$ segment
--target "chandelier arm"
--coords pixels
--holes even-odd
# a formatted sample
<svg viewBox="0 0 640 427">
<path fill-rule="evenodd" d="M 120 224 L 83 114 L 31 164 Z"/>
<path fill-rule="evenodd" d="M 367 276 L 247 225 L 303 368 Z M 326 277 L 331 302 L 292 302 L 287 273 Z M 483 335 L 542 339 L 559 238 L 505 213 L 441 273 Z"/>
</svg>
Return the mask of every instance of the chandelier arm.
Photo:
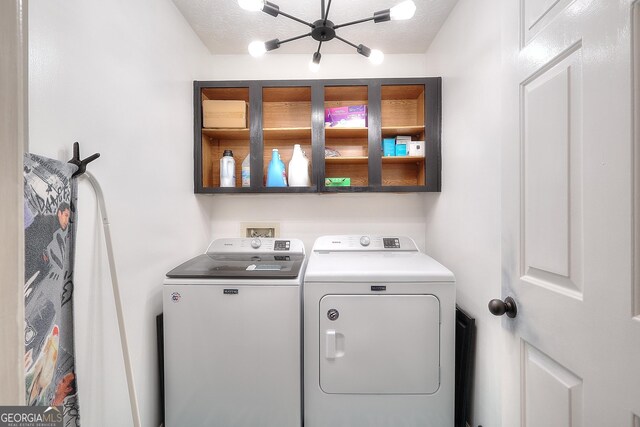
<svg viewBox="0 0 640 427">
<path fill-rule="evenodd" d="M 358 45 L 353 44 L 355 43 L 350 42 L 347 40 L 336 35 L 335 34 L 335 38 L 357 49 L 358 49 Z"/>
<path fill-rule="evenodd" d="M 279 11 L 279 14 L 284 16 L 288 18 L 303 24 L 308 26 L 312 28 L 314 28 L 314 25 L 301 19 L 286 13 L 281 11 Z"/>
<path fill-rule="evenodd" d="M 332 0 L 329 0 L 326 11 L 324 14 L 324 24 L 325 26 L 328 19 L 329 13 L 329 12 L 331 5 Z"/>
<path fill-rule="evenodd" d="M 279 44 L 283 44 L 288 42 L 293 41 L 309 36 L 311 36 L 311 33 L 307 33 L 305 34 L 304 34 L 287 39 L 279 41 Z"/>
<path fill-rule="evenodd" d="M 334 30 L 339 28 L 348 26 L 365 22 L 370 21 L 375 19 L 375 17 L 368 17 L 370 18 L 365 18 L 358 20 L 345 23 L 333 26 Z"/>
<path fill-rule="evenodd" d="M 324 41 L 320 41 L 318 45 L 317 51 L 315 52 L 319 53 L 323 42 Z"/>
</svg>

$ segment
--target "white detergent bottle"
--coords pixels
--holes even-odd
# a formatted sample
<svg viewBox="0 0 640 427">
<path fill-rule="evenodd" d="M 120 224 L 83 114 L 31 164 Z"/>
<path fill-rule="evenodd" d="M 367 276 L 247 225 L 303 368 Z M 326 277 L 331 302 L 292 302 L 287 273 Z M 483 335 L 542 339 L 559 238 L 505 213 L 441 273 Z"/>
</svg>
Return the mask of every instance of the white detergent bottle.
<svg viewBox="0 0 640 427">
<path fill-rule="evenodd" d="M 294 187 L 301 187 L 310 186 L 309 167 L 309 161 L 299 144 L 294 144 L 293 154 L 288 166 L 289 173 L 288 174 L 289 186 Z"/>
<path fill-rule="evenodd" d="M 235 187 L 236 183 L 235 168 L 235 159 L 234 161 L 232 150 L 224 150 L 223 156 L 220 160 L 220 187 Z"/>
</svg>

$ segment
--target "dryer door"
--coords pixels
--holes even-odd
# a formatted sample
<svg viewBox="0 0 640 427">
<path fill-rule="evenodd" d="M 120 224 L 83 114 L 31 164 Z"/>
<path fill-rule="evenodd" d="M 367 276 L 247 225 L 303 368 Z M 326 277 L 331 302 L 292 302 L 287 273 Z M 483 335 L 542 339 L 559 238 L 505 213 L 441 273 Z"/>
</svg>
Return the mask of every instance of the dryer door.
<svg viewBox="0 0 640 427">
<path fill-rule="evenodd" d="M 320 302 L 319 336 L 320 342 L 320 387 L 325 393 L 340 394 L 433 394 L 439 389 L 440 317 L 439 300 L 433 295 L 325 295 Z"/>
</svg>

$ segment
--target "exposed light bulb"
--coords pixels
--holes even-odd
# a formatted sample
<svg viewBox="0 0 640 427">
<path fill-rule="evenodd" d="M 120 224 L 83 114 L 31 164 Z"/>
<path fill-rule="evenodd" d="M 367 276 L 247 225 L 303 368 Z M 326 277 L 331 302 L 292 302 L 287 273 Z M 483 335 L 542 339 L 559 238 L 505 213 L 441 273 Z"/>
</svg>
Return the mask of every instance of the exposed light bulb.
<svg viewBox="0 0 640 427">
<path fill-rule="evenodd" d="M 254 57 L 259 57 L 265 54 L 267 50 L 264 42 L 256 40 L 256 41 L 251 42 L 248 46 L 248 50 L 250 55 Z"/>
<path fill-rule="evenodd" d="M 372 64 L 377 65 L 381 64 L 384 60 L 384 56 L 383 52 L 377 49 L 372 49 L 370 55 L 369 54 L 369 59 Z"/>
<path fill-rule="evenodd" d="M 251 11 L 259 11 L 263 9 L 264 5 L 264 0 L 238 0 L 238 3 L 240 7 L 246 10 Z"/>
<path fill-rule="evenodd" d="M 313 55 L 312 59 L 309 63 L 309 68 L 312 72 L 316 72 L 319 71 L 320 67 L 320 63 L 321 55 L 319 52 L 315 52 Z"/>
<path fill-rule="evenodd" d="M 411 0 L 406 0 L 391 8 L 390 11 L 390 20 L 404 20 L 412 18 L 414 16 L 416 9 L 415 3 Z"/>
</svg>

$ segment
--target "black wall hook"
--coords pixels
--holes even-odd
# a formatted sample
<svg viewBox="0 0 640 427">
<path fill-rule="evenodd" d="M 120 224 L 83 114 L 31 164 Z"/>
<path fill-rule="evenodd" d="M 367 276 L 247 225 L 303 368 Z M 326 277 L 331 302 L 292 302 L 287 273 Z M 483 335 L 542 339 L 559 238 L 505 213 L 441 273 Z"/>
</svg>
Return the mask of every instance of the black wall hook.
<svg viewBox="0 0 640 427">
<path fill-rule="evenodd" d="M 73 147 L 73 155 L 72 159 L 67 162 L 74 164 L 78 166 L 78 170 L 71 177 L 75 177 L 85 173 L 86 169 L 86 165 L 101 156 L 98 152 L 90 156 L 83 160 L 80 159 L 79 146 L 79 142 L 74 142 Z"/>
</svg>

